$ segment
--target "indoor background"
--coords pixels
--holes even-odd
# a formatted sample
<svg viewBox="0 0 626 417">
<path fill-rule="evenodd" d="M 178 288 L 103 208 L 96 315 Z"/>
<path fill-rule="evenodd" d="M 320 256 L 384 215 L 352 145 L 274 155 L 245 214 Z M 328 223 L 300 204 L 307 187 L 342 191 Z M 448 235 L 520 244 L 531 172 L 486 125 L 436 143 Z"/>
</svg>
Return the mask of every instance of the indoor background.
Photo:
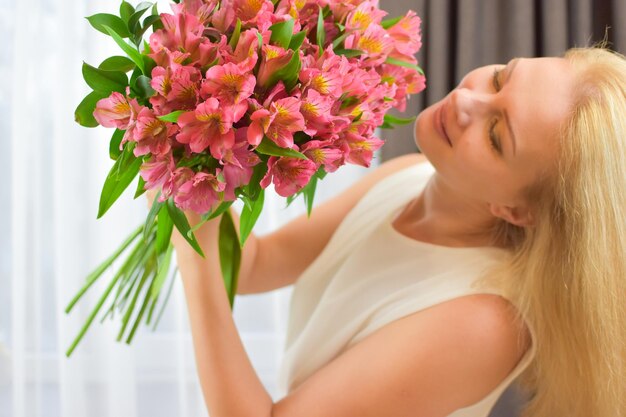
<svg viewBox="0 0 626 417">
<path fill-rule="evenodd" d="M 96 220 L 100 189 L 112 162 L 108 156 L 109 128 L 86 129 L 73 122 L 73 110 L 89 90 L 81 75 L 82 60 L 93 65 L 119 51 L 111 39 L 92 29 L 84 17 L 103 12 L 117 13 L 118 0 L 97 0 L 70 2 L 63 0 L 0 0 L 0 131 L 0 237 L 0 417 L 117 417 L 206 416 L 195 367 L 182 287 L 178 281 L 156 331 L 142 324 L 131 346 L 115 341 L 120 321 L 95 322 L 69 360 L 65 353 L 113 274 L 109 270 L 68 316 L 63 311 L 90 271 L 111 253 L 148 214 L 144 197 L 134 201 L 128 190 L 102 219 Z M 568 47 L 589 45 L 607 35 L 614 48 L 623 53 L 626 46 L 626 2 L 619 0 L 385 0 L 380 5 L 394 17 L 412 9 L 422 18 L 423 46 L 417 57 L 427 76 L 427 90 L 409 100 L 406 112 L 395 115 L 410 117 L 444 97 L 470 69 L 487 64 L 504 63 L 514 57 L 561 55 Z M 275 378 L 282 354 L 291 289 L 286 288 L 266 294 L 237 297 L 234 316 L 246 348 L 265 386 L 275 399 L 279 399 Z M 284 199 L 268 192 L 265 209 L 254 232 L 262 236 L 304 212 L 304 204 L 298 199 L 286 210 Z M 394 156 L 416 151 L 411 125 L 379 132 L 386 143 L 369 169 Z M 316 205 L 340 192 L 368 171 L 363 167 L 346 166 L 320 183 Z M 491 416 L 514 417 L 523 399 L 514 386 L 506 391 Z M 158 1 L 160 12 L 169 12 L 168 1 Z"/>
</svg>

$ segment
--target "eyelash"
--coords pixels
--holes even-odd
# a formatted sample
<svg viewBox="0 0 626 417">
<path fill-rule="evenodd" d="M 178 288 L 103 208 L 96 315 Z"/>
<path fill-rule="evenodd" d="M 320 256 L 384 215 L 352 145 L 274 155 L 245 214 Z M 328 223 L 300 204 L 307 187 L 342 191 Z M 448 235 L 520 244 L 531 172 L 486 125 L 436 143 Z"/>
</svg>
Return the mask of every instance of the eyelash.
<svg viewBox="0 0 626 417">
<path fill-rule="evenodd" d="M 494 128 L 498 121 L 494 119 L 490 124 L 489 133 L 489 142 L 492 149 L 496 152 L 500 154 L 502 153 L 495 135 Z M 498 75 L 503 70 L 494 69 L 492 81 L 495 91 L 499 91 L 501 87 L 498 80 Z"/>
</svg>

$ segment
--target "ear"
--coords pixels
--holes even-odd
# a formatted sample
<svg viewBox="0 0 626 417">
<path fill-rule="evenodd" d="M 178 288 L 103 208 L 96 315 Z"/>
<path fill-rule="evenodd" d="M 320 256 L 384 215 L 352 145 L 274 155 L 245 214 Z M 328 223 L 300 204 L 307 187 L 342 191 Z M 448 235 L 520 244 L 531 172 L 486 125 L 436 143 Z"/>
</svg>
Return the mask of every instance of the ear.
<svg viewBox="0 0 626 417">
<path fill-rule="evenodd" d="M 491 203 L 489 205 L 490 212 L 495 216 L 505 220 L 509 223 L 522 227 L 533 227 L 535 224 L 535 219 L 529 207 L 525 206 L 509 206 Z"/>
</svg>

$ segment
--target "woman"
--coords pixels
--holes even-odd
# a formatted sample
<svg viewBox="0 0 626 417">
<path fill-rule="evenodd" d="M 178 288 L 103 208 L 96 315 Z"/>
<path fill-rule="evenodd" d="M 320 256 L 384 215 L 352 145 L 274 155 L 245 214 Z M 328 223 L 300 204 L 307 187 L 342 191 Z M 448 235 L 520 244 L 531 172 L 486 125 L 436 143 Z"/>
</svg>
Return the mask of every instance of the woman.
<svg viewBox="0 0 626 417">
<path fill-rule="evenodd" d="M 624 220 L 626 173 L 626 59 L 599 47 L 569 50 L 563 58 L 514 59 L 506 65 L 485 66 L 471 71 L 447 97 L 422 112 L 415 122 L 415 138 L 423 154 L 402 156 L 383 164 L 345 192 L 271 234 L 250 237 L 242 254 L 239 294 L 267 291 L 295 283 L 282 379 L 289 392 L 275 404 L 257 376 L 239 339 L 220 275 L 216 240 L 218 220 L 204 224 L 196 233 L 208 257 L 201 259 L 175 231 L 173 238 L 187 299 L 197 365 L 206 403 L 211 417 L 363 417 L 368 416 L 485 417 L 500 393 L 519 374 L 533 396 L 523 415 L 537 417 L 626 417 L 626 291 L 626 227 Z M 200 217 L 187 213 L 193 225 Z"/>
</svg>

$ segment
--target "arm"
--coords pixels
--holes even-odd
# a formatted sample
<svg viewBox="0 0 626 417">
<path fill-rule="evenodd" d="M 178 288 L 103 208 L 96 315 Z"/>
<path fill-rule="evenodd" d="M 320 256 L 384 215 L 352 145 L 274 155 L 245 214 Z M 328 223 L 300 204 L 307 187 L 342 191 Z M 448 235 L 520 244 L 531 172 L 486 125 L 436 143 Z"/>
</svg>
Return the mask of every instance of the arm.
<svg viewBox="0 0 626 417">
<path fill-rule="evenodd" d="M 257 376 L 244 348 L 234 323 L 219 268 L 216 240 L 219 218 L 202 225 L 200 229 L 206 261 L 199 257 L 175 229 L 172 236 L 187 302 L 197 367 L 205 402 L 211 417 L 361 417 L 385 415 L 404 416 L 408 409 L 413 417 L 437 417 L 436 411 L 464 405 L 492 390 L 518 361 L 520 349 L 516 349 L 517 336 L 501 304 L 481 302 L 486 308 L 477 308 L 477 304 L 444 303 L 396 321 L 380 329 L 318 371 L 293 392 L 275 404 Z M 188 213 L 191 225 L 196 224 L 198 220 Z"/>
<path fill-rule="evenodd" d="M 302 273 L 318 256 L 324 248 L 343 219 L 369 189 L 384 178 L 410 166 L 428 161 L 422 154 L 414 153 L 391 159 L 370 172 L 343 192 L 319 205 L 314 207 L 309 218 L 306 212 L 274 232 L 258 239 L 255 255 L 254 266 L 250 263 L 245 270 L 243 265 L 239 280 L 238 293 L 245 294 L 266 292 L 293 284 Z"/>
</svg>

